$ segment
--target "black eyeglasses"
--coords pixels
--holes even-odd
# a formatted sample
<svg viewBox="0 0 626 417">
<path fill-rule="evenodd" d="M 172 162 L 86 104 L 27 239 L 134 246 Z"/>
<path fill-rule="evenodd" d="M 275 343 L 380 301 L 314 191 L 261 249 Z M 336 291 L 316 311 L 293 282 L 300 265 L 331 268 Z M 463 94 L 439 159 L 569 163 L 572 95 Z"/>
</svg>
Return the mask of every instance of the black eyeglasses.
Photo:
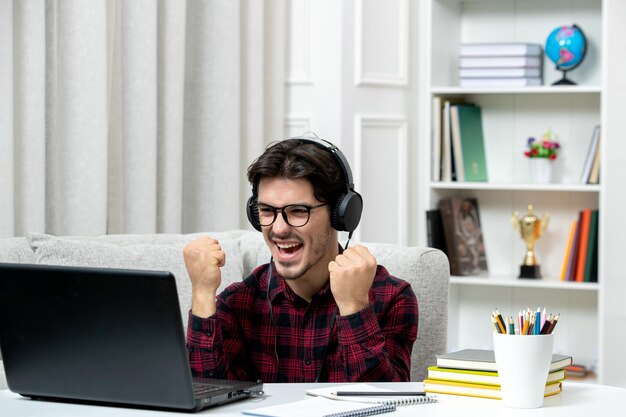
<svg viewBox="0 0 626 417">
<path fill-rule="evenodd" d="M 254 206 L 258 214 L 259 222 L 260 226 L 271 226 L 275 221 L 279 211 L 280 211 L 285 222 L 292 227 L 301 227 L 307 224 L 310 218 L 310 214 L 311 210 L 328 205 L 325 203 L 314 206 L 299 204 L 292 204 L 281 207 L 275 207 L 268 205 L 259 203 Z"/>
</svg>

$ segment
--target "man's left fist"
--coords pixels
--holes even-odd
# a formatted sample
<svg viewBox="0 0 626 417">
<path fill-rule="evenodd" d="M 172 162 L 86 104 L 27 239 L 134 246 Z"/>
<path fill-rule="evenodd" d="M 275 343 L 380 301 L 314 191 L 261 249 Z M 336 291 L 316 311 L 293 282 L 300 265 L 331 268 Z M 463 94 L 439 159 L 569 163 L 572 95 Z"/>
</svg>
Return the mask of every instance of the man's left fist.
<svg viewBox="0 0 626 417">
<path fill-rule="evenodd" d="M 330 262 L 328 267 L 330 274 L 330 288 L 342 316 L 355 313 L 365 308 L 369 303 L 369 291 L 376 273 L 377 261 L 365 246 L 357 245 L 347 249 Z"/>
</svg>

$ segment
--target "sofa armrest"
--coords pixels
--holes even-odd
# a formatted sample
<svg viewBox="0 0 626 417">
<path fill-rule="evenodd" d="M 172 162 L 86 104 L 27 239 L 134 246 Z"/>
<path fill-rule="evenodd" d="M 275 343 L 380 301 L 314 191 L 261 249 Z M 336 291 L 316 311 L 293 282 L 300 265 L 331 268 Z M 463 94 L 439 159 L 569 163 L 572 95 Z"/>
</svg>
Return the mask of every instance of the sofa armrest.
<svg viewBox="0 0 626 417">
<path fill-rule="evenodd" d="M 417 297 L 419 313 L 418 336 L 413 348 L 411 359 L 411 381 L 421 381 L 427 377 L 427 368 L 436 364 L 436 355 L 446 353 L 447 345 L 448 301 L 449 291 L 449 263 L 445 254 L 439 250 L 425 247 L 409 247 L 390 244 L 368 243 L 361 243 L 368 247 L 377 260 L 379 264 L 385 266 L 393 276 L 408 281 Z"/>
</svg>

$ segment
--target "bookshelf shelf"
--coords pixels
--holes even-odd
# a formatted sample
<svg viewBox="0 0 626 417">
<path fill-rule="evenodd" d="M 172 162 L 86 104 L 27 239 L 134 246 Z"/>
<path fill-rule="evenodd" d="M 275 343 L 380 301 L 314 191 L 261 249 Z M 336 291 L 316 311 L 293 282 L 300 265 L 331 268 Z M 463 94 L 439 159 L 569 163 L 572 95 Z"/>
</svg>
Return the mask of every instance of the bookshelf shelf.
<svg viewBox="0 0 626 417">
<path fill-rule="evenodd" d="M 472 88 L 453 86 L 436 86 L 431 89 L 431 94 L 448 95 L 464 95 L 487 94 L 601 94 L 601 86 L 591 86 L 579 85 L 577 86 L 546 86 L 534 87 L 512 88 L 501 88 L 497 87 L 487 88 Z"/>
<path fill-rule="evenodd" d="M 434 190 L 476 190 L 509 191 L 525 191 L 548 192 L 564 192 L 597 193 L 602 189 L 599 185 L 579 184 L 542 184 L 542 185 L 527 183 L 520 184 L 504 183 L 488 183 L 466 182 L 431 182 L 430 187 Z"/>
<path fill-rule="evenodd" d="M 490 286 L 528 288 L 565 290 L 580 291 L 597 291 L 599 287 L 598 283 L 576 282 L 565 282 L 554 280 L 549 280 L 545 279 L 539 280 L 525 280 L 509 277 L 497 277 L 491 276 L 487 277 L 451 276 L 450 283 L 454 285 Z"/>
</svg>

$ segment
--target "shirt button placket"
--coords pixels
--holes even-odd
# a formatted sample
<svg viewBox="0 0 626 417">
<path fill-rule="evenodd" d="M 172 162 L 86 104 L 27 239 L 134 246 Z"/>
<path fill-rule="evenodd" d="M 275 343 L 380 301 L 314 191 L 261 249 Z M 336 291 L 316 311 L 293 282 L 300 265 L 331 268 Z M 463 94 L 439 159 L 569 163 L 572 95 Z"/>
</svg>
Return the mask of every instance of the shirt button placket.
<svg viewBox="0 0 626 417">
<path fill-rule="evenodd" d="M 304 328 L 307 329 L 309 333 L 306 340 L 308 340 L 315 333 L 313 323 L 313 313 L 310 305 L 305 313 L 305 319 Z M 304 358 L 304 363 L 306 366 L 310 366 L 312 362 L 312 356 L 308 356 Z M 305 347 L 305 350 L 310 352 L 309 355 L 312 355 L 313 350 L 313 346 L 310 344 Z M 310 369 L 308 369 L 304 372 L 309 375 Z"/>
</svg>

